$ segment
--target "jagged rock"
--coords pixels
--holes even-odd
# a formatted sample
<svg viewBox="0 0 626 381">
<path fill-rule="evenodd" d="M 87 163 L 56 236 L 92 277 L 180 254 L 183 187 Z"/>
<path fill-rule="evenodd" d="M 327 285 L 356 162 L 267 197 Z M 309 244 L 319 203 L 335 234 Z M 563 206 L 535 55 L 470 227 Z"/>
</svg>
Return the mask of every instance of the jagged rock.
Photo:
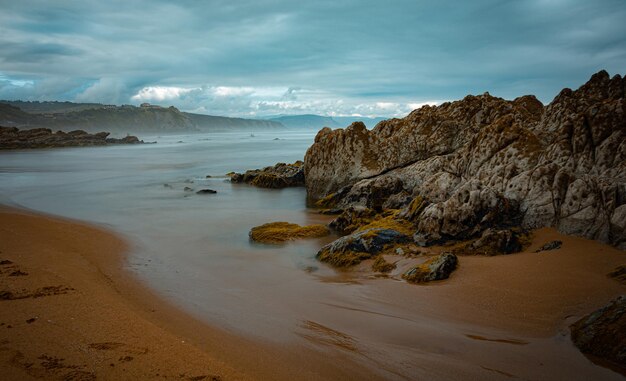
<svg viewBox="0 0 626 381">
<path fill-rule="evenodd" d="M 562 241 L 558 240 L 553 240 L 555 241 L 551 241 L 543 245 L 542 247 L 535 251 L 536 252 L 546 251 L 558 249 L 562 246 Z"/>
<path fill-rule="evenodd" d="M 415 242 L 422 246 L 430 245 L 451 239 L 468 239 L 478 235 L 485 229 L 498 226 L 514 225 L 518 214 L 518 207 L 514 202 L 506 199 L 491 189 L 482 185 L 479 180 L 471 180 L 461 186 L 445 201 L 429 205 L 416 217 L 418 222 L 417 230 L 414 236 Z"/>
<path fill-rule="evenodd" d="M 128 136 L 122 139 L 116 139 L 108 138 L 109 132 L 102 132 L 90 134 L 82 130 L 75 130 L 67 133 L 62 131 L 52 132 L 52 130 L 45 128 L 38 128 L 27 130 L 20 130 L 14 127 L 0 127 L 0 149 L 15 149 L 38 148 L 65 147 L 88 146 L 100 146 L 110 144 L 137 144 L 144 143 L 134 136 Z"/>
<path fill-rule="evenodd" d="M 356 264 L 377 254 L 389 245 L 393 244 L 410 242 L 411 238 L 403 233 L 391 229 L 377 228 L 369 228 L 340 238 L 325 246 L 317 253 L 316 258 L 321 261 L 339 267 L 351 266 Z"/>
<path fill-rule="evenodd" d="M 353 205 L 360 205 L 377 211 L 381 211 L 384 205 L 390 197 L 394 196 L 399 193 L 406 193 L 403 188 L 403 184 L 401 180 L 396 177 L 390 176 L 379 176 L 374 179 L 361 181 L 352 186 L 346 194 L 342 195 L 341 202 L 337 205 L 340 207 L 345 207 Z"/>
<path fill-rule="evenodd" d="M 307 238 L 317 238 L 327 236 L 330 232 L 326 226 L 318 224 L 303 226 L 296 224 L 285 222 L 271 222 L 252 228 L 249 234 L 250 239 L 257 242 L 266 243 L 280 243 L 291 240 Z"/>
<path fill-rule="evenodd" d="M 418 266 L 411 268 L 401 276 L 408 282 L 413 283 L 423 283 L 438 280 L 447 279 L 454 270 L 456 269 L 458 261 L 456 255 L 449 253 L 443 253 L 430 259 Z"/>
<path fill-rule="evenodd" d="M 519 252 L 523 249 L 524 245 L 528 240 L 527 236 L 523 233 L 512 229 L 507 229 L 501 230 L 489 228 L 482 233 L 481 237 L 466 245 L 454 250 L 454 253 L 462 255 L 485 255 L 490 256 L 502 254 L 509 254 Z"/>
<path fill-rule="evenodd" d="M 626 296 L 622 295 L 612 301 L 606 306 L 588 315 L 571 325 L 571 337 L 573 342 L 583 353 L 595 356 L 608 361 L 618 366 L 624 371 L 626 371 Z"/>
<path fill-rule="evenodd" d="M 382 209 L 402 209 L 408 206 L 412 202 L 414 198 L 406 191 L 403 190 L 399 192 L 388 197 L 386 201 L 382 205 Z"/>
<path fill-rule="evenodd" d="M 274 188 L 274 189 L 304 185 L 304 169 L 302 161 L 298 161 L 292 164 L 279 163 L 272 167 L 266 167 L 262 169 L 248 170 L 244 174 L 238 173 L 229 173 L 231 182 L 238 183 L 246 183 L 264 188 Z"/>
<path fill-rule="evenodd" d="M 314 201 L 327 197 L 326 202 L 345 208 L 353 204 L 375 207 L 382 206 L 395 194 L 406 192 L 421 197 L 427 206 L 410 218 L 418 224 L 418 241 L 428 244 L 443 239 L 461 239 L 476 237 L 487 228 L 505 228 L 510 225 L 519 225 L 525 229 L 552 226 L 563 232 L 612 243 L 622 249 L 626 249 L 626 79 L 618 75 L 612 78 L 602 70 L 577 90 L 565 89 L 545 108 L 534 96 L 526 96 L 510 101 L 484 94 L 436 106 L 424 106 L 404 118 L 383 121 L 370 131 L 357 122 L 344 129 L 322 129 L 307 152 L 304 165 L 308 198 Z M 377 181 L 390 185 L 382 194 Z"/>
<path fill-rule="evenodd" d="M 356 205 L 358 206 L 352 206 L 344 210 L 339 216 L 329 223 L 330 228 L 339 232 L 342 234 L 349 234 L 356 230 L 360 227 L 368 224 L 373 220 L 376 215 L 375 211 L 366 207 Z"/>
</svg>

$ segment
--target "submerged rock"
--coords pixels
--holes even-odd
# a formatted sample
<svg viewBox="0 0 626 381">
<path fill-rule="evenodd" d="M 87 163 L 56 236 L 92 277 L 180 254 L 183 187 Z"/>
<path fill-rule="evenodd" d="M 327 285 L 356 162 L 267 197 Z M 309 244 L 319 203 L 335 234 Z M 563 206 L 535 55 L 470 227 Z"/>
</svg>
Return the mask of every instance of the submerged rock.
<svg viewBox="0 0 626 381">
<path fill-rule="evenodd" d="M 583 353 L 595 356 L 608 361 L 618 366 L 624 371 L 626 371 L 626 296 L 622 295 L 612 301 L 604 307 L 584 317 L 570 326 L 571 330 L 571 338 L 574 343 Z"/>
<path fill-rule="evenodd" d="M 198 191 L 197 190 L 196 194 L 216 194 L 217 192 L 217 191 L 210 189 L 202 189 Z M 191 189 L 190 187 L 189 189 Z"/>
<path fill-rule="evenodd" d="M 403 274 L 402 276 L 407 282 L 414 283 L 421 283 L 439 280 L 447 279 L 454 270 L 456 269 L 458 261 L 456 255 L 449 253 L 443 253 L 430 259 L 418 266 L 412 268 Z"/>
<path fill-rule="evenodd" d="M 487 93 L 435 106 L 425 106 L 410 113 L 407 117 L 380 122 L 372 131 L 359 122 L 342 129 L 325 128 L 319 131 L 312 146 L 307 151 L 304 165 L 308 198 L 312 201 L 321 200 L 318 206 L 346 208 L 354 204 L 376 210 L 401 206 L 407 201 L 406 195 L 419 196 L 424 202 L 423 207 L 408 218 L 417 224 L 416 242 L 427 245 L 452 239 L 459 240 L 478 238 L 485 229 L 503 230 L 516 225 L 528 230 L 552 225 L 562 232 L 611 243 L 620 248 L 626 248 L 626 82 L 619 74 L 611 78 L 606 71 L 600 71 L 576 91 L 565 89 L 546 107 L 532 95 L 510 100 L 493 97 Z"/>
<path fill-rule="evenodd" d="M 275 189 L 289 187 L 300 186 L 304 186 L 304 166 L 302 161 L 298 161 L 292 164 L 279 163 L 272 167 L 266 167 L 262 169 L 248 170 L 244 174 L 238 173 L 229 173 L 231 182 L 238 183 L 246 183 L 264 188 L 273 188 Z"/>
<path fill-rule="evenodd" d="M 325 262 L 337 267 L 345 267 L 355 265 L 366 259 L 370 258 L 380 252 L 385 248 L 390 245 L 401 243 L 406 243 L 411 241 L 411 237 L 396 230 L 381 228 L 368 228 L 340 238 L 325 246 L 317 253 L 316 257 L 319 261 Z"/>
<path fill-rule="evenodd" d="M 251 229 L 249 236 L 252 241 L 264 243 L 280 243 L 291 240 L 307 238 L 317 238 L 326 236 L 331 233 L 326 226 L 318 224 L 303 226 L 296 224 L 285 222 L 272 222 L 255 227 Z"/>
</svg>

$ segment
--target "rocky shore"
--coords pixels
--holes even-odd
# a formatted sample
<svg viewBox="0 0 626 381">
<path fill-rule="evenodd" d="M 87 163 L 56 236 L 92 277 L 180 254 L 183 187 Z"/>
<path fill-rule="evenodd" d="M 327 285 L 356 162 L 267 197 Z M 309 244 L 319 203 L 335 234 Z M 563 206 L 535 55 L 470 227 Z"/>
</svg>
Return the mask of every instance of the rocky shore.
<svg viewBox="0 0 626 381">
<path fill-rule="evenodd" d="M 244 173 L 239 173 L 231 172 L 228 175 L 233 183 L 245 183 L 264 188 L 271 188 L 275 189 L 298 186 L 304 186 L 304 164 L 301 160 L 291 164 L 279 163 L 274 166 L 265 167 L 261 169 L 249 170 Z"/>
<path fill-rule="evenodd" d="M 411 266 L 405 266 L 400 275 L 408 283 L 424 283 L 448 278 L 462 260 L 458 256 L 471 255 L 490 256 L 520 252 L 529 247 L 533 229 L 552 227 L 563 233 L 601 241 L 626 251 L 626 79 L 600 71 L 577 90 L 565 89 L 546 107 L 531 94 L 510 101 L 484 94 L 436 106 L 424 106 L 405 117 L 381 122 L 371 131 L 358 121 L 343 129 L 323 128 L 304 158 L 303 175 L 309 201 L 324 213 L 338 215 L 328 226 L 343 236 L 321 248 L 316 259 L 337 267 L 352 267 L 369 260 L 373 272 L 387 273 L 395 269 L 398 262 L 409 260 Z M 608 343 L 604 338 L 612 336 L 601 329 L 593 326 L 593 338 L 576 336 L 575 341 L 583 351 L 606 357 L 624 368 L 623 354 L 618 350 L 626 345 L 622 335 Z M 255 183 L 261 174 L 275 172 L 280 165 L 233 176 L 233 181 Z M 624 307 L 606 307 L 613 315 L 603 319 L 594 318 L 592 324 L 610 320 L 624 330 Z M 537 252 L 560 249 L 561 241 L 544 242 Z M 596 350 L 604 343 L 609 347 L 602 351 Z M 582 323 L 573 326 L 580 332 Z"/>
<path fill-rule="evenodd" d="M 0 149 L 20 149 L 39 148 L 72 147 L 100 146 L 116 144 L 140 144 L 145 143 L 134 136 L 127 136 L 123 138 L 109 138 L 109 132 L 101 132 L 93 134 L 88 133 L 82 130 L 76 130 L 69 132 L 58 131 L 54 132 L 46 128 L 40 128 L 25 130 L 20 130 L 15 127 L 0 127 Z"/>
</svg>

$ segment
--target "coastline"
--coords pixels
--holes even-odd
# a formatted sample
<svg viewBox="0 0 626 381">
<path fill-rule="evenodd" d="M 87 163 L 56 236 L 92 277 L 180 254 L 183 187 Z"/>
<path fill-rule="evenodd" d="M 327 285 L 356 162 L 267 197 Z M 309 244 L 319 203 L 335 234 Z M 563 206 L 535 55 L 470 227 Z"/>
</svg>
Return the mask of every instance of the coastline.
<svg viewBox="0 0 626 381">
<path fill-rule="evenodd" d="M 348 359 L 335 356 L 332 362 L 309 348 L 292 349 L 255 342 L 207 325 L 164 301 L 123 268 L 129 244 L 113 232 L 97 226 L 14 207 L 0 206 L 0 260 L 8 260 L 13 263 L 0 266 L 0 283 L 3 292 L 10 291 L 12 296 L 4 293 L 0 313 L 0 366 L 7 379 L 24 380 L 35 379 L 157 379 L 220 380 L 287 380 L 297 378 L 307 380 L 325 379 L 376 378 L 373 374 L 358 366 L 351 366 Z M 16 270 L 28 275 L 11 276 Z"/>
<path fill-rule="evenodd" d="M 378 359 L 369 357 L 373 348 L 347 347 L 340 341 L 329 341 L 325 331 L 308 345 L 293 343 L 279 345 L 257 341 L 219 329 L 190 315 L 164 300 L 124 267 L 130 243 L 106 228 L 14 207 L 0 206 L 0 260 L 11 260 L 12 264 L 0 266 L 0 291 L 9 291 L 21 299 L 0 301 L 0 367 L 9 379 L 97 379 L 280 380 L 362 379 L 407 378 Z M 538 357 L 547 359 L 555 348 L 563 348 L 578 361 L 586 361 L 569 341 L 567 325 L 605 303 L 613 296 L 624 292 L 624 286 L 605 276 L 606 270 L 623 261 L 623 253 L 606 245 L 576 237 L 563 236 L 551 229 L 539 229 L 531 246 L 524 253 L 493 257 L 462 257 L 460 268 L 450 280 L 429 286 L 406 286 L 400 294 L 392 282 L 373 279 L 356 268 L 352 273 L 337 273 L 338 278 L 359 278 L 362 283 L 376 282 L 371 297 L 389 297 L 419 304 L 419 314 L 432 322 L 441 321 L 444 333 L 424 327 L 410 333 L 389 325 L 389 331 L 410 341 L 417 340 L 425 352 L 411 360 L 422 370 L 414 375 L 453 379 L 461 376 L 500 379 L 504 368 L 515 376 L 526 377 L 528 364 Z M 564 239 L 565 251 L 532 253 L 545 239 Z M 559 376 L 559 364 L 531 368 L 531 374 Z M 580 366 L 583 374 L 609 374 L 588 363 Z M 449 347 L 467 348 L 461 352 L 452 351 L 442 359 L 438 352 Z M 369 329 L 367 319 L 354 325 L 354 329 Z M 23 276 L 9 276 L 14 270 L 28 273 Z M 329 328 L 315 325 L 308 328 L 322 331 Z M 449 370 L 440 367 L 445 363 L 455 364 Z M 598 252 L 602 257 L 589 256 L 589 251 Z M 514 351 L 500 353 L 500 346 Z M 348 343 L 353 332 L 347 330 Z M 330 334 L 345 334 L 331 329 Z M 348 323 L 340 319 L 337 326 Z"/>
</svg>

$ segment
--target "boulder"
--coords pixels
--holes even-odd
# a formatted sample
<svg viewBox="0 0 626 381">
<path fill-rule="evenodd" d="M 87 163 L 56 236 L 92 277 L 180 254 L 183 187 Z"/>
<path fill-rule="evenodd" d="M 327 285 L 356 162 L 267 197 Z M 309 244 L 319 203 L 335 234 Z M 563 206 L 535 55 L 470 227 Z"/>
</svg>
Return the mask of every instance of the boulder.
<svg viewBox="0 0 626 381">
<path fill-rule="evenodd" d="M 304 226 L 286 222 L 271 222 L 252 228 L 248 235 L 252 241 L 271 244 L 280 243 L 291 240 L 307 238 L 317 238 L 327 236 L 330 232 L 326 226 L 317 224 Z"/>
<path fill-rule="evenodd" d="M 509 254 L 519 252 L 529 243 L 528 235 L 525 233 L 516 229 L 497 229 L 489 228 L 482 233 L 481 237 L 457 249 L 453 250 L 455 254 L 464 255 L 485 255 L 490 256 L 504 254 Z"/>
<path fill-rule="evenodd" d="M 395 244 L 411 242 L 411 237 L 395 230 L 380 228 L 371 228 L 369 229 L 361 230 L 350 235 L 342 237 L 325 246 L 317 253 L 316 258 L 321 261 L 325 262 L 337 267 L 345 267 L 355 265 L 378 254 L 384 249 Z"/>
<path fill-rule="evenodd" d="M 202 189 L 198 191 L 197 190 L 196 194 L 216 194 L 217 192 L 217 191 L 210 189 Z"/>
<path fill-rule="evenodd" d="M 456 269 L 458 261 L 456 255 L 449 253 L 443 253 L 430 259 L 418 266 L 412 268 L 405 272 L 402 276 L 407 282 L 414 283 L 422 283 L 439 280 L 447 279 L 454 270 Z"/>
<path fill-rule="evenodd" d="M 302 161 L 298 161 L 292 164 L 279 163 L 272 167 L 266 167 L 262 169 L 249 170 L 242 174 L 233 172 L 229 174 L 232 183 L 246 183 L 263 188 L 271 188 L 276 189 L 288 187 L 300 186 L 304 185 L 304 169 Z"/>
<path fill-rule="evenodd" d="M 584 317 L 570 326 L 572 342 L 584 353 L 608 361 L 622 369 L 622 371 L 626 371 L 626 296 L 622 295 L 612 301 L 607 305 Z"/>
</svg>

